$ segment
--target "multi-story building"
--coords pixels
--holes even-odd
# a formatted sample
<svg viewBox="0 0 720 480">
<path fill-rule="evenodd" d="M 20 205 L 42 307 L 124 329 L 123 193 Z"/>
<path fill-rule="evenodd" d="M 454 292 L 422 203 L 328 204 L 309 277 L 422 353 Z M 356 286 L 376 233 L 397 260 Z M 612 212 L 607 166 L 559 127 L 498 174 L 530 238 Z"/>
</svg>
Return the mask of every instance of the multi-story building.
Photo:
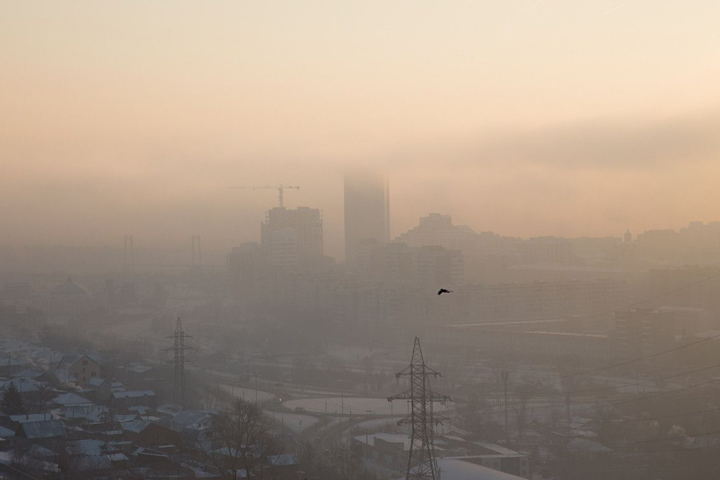
<svg viewBox="0 0 720 480">
<path fill-rule="evenodd" d="M 395 241 L 406 243 L 411 246 L 419 247 L 422 246 L 442 246 L 448 249 L 468 250 L 474 247 L 479 238 L 478 234 L 469 227 L 465 226 L 454 225 L 450 215 L 443 215 L 439 213 L 431 213 L 425 217 L 420 218 L 419 225 L 397 237 Z"/>
<path fill-rule="evenodd" d="M 440 287 L 458 285 L 463 281 L 465 272 L 464 267 L 464 258 L 463 253 L 459 250 L 449 250 L 440 246 L 428 246 L 417 249 L 415 253 L 415 277 L 418 284 L 426 284 Z"/>
<path fill-rule="evenodd" d="M 308 269 L 312 267 L 322 260 L 323 252 L 323 224 L 320 210 L 307 207 L 299 207 L 293 210 L 282 207 L 277 207 L 270 210 L 267 214 L 265 222 L 261 224 L 261 244 L 267 251 L 268 260 L 270 265 L 279 267 Z"/>
<path fill-rule="evenodd" d="M 396 242 L 390 243 L 380 243 L 374 240 L 364 240 L 360 244 L 357 254 L 356 271 L 362 280 L 386 283 L 391 283 L 395 285 L 425 285 L 435 287 L 460 285 L 464 279 L 464 254 L 458 250 L 450 250 L 440 246 L 433 246 L 411 247 L 405 244 Z"/>
<path fill-rule="evenodd" d="M 627 283 L 620 281 L 606 280 L 586 281 L 515 283 L 488 285 L 468 285 L 457 288 L 451 300 L 454 308 L 456 321 L 474 322 L 481 321 L 507 321 L 549 318 L 565 315 L 574 315 L 588 317 L 594 317 L 621 307 L 624 303 L 627 296 Z"/>
<path fill-rule="evenodd" d="M 356 264 L 360 243 L 365 240 L 374 240 L 381 243 L 388 242 L 390 238 L 389 229 L 389 209 L 388 184 L 386 180 L 380 176 L 367 172 L 354 172 L 345 174 L 344 184 L 345 260 L 346 264 L 354 268 Z"/>
</svg>

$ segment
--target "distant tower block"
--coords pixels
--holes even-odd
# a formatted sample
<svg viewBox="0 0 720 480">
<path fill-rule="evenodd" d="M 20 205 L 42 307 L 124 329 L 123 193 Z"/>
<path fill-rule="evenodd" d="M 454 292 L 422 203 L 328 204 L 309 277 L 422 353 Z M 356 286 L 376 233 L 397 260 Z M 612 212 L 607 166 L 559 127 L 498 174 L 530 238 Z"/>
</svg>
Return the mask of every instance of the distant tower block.
<svg viewBox="0 0 720 480">
<path fill-rule="evenodd" d="M 345 263 L 352 267 L 356 265 L 360 246 L 363 241 L 372 240 L 382 243 L 388 242 L 390 238 L 389 186 L 386 178 L 373 172 L 365 171 L 347 171 L 344 178 Z"/>
<path fill-rule="evenodd" d="M 406 376 L 410 377 L 410 389 L 393 397 L 389 397 L 387 401 L 400 400 L 408 400 L 411 408 L 411 415 L 398 423 L 409 423 L 411 427 L 411 439 L 406 476 L 406 480 L 439 480 L 433 443 L 434 426 L 440 422 L 441 418 L 434 415 L 433 408 L 434 402 L 446 402 L 450 397 L 433 393 L 430 387 L 429 376 L 437 377 L 441 374 L 428 367 L 424 362 L 419 337 L 415 338 L 411 364 L 395 376 L 397 377 Z"/>
<path fill-rule="evenodd" d="M 191 253 L 191 266 L 201 266 L 202 264 L 201 238 L 198 234 L 197 236 L 192 236 Z"/>
<path fill-rule="evenodd" d="M 624 235 L 624 242 L 627 243 L 631 243 L 632 241 L 632 235 L 629 229 L 629 227 Z"/>
<path fill-rule="evenodd" d="M 134 263 L 134 256 L 133 235 L 124 235 L 124 265 L 131 268 Z"/>
<path fill-rule="evenodd" d="M 173 335 L 166 338 L 173 339 L 173 347 L 167 348 L 166 351 L 173 351 L 174 357 L 173 361 L 174 365 L 174 385 L 173 400 L 176 405 L 185 406 L 185 364 L 187 360 L 185 357 L 185 351 L 193 348 L 185 344 L 185 340 L 192 337 L 185 334 L 180 317 L 178 316 L 175 330 Z"/>
</svg>

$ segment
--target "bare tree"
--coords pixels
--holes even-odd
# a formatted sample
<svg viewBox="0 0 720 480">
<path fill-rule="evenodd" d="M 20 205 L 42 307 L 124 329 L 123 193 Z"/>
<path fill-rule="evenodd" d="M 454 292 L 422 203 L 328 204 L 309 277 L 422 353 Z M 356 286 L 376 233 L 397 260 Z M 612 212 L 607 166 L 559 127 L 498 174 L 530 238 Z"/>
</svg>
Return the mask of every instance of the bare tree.
<svg viewBox="0 0 720 480">
<path fill-rule="evenodd" d="M 245 470 L 247 477 L 261 479 L 270 462 L 269 457 L 279 452 L 279 445 L 272 432 L 270 422 L 261 409 L 252 403 L 237 399 L 215 420 L 211 448 L 198 443 L 199 448 L 205 456 L 220 472 L 222 478 L 234 480 L 238 478 L 239 470 Z"/>
</svg>

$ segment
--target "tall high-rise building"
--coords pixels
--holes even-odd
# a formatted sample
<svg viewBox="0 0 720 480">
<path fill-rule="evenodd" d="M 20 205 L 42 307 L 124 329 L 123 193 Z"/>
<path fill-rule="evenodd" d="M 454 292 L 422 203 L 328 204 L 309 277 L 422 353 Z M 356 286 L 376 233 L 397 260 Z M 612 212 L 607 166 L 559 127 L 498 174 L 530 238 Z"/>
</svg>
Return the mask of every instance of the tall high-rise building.
<svg viewBox="0 0 720 480">
<path fill-rule="evenodd" d="M 387 180 L 383 177 L 374 173 L 353 171 L 345 173 L 344 182 L 345 263 L 352 267 L 356 264 L 358 249 L 363 240 L 375 240 L 379 242 L 388 242 L 390 238 L 389 217 L 389 193 Z"/>
<path fill-rule="evenodd" d="M 305 268 L 314 266 L 323 257 L 323 224 L 320 210 L 306 207 L 299 207 L 293 210 L 282 207 L 277 207 L 270 210 L 267 214 L 266 221 L 261 224 L 261 244 L 266 250 L 271 265 L 282 267 L 298 267 Z"/>
</svg>

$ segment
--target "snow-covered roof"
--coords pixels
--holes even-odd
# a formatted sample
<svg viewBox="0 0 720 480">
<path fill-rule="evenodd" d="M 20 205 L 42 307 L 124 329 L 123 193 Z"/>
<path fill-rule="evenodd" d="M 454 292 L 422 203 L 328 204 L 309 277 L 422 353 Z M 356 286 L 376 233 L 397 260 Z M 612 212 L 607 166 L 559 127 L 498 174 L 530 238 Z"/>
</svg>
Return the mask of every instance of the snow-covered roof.
<svg viewBox="0 0 720 480">
<path fill-rule="evenodd" d="M 157 407 L 156 411 L 163 414 L 169 415 L 174 417 L 183 412 L 183 408 L 181 406 L 172 404 L 164 404 Z"/>
<path fill-rule="evenodd" d="M 44 372 L 33 369 L 26 369 L 11 375 L 14 378 L 18 378 L 20 377 L 33 379 L 38 377 L 39 376 Z"/>
<path fill-rule="evenodd" d="M 123 430 L 138 434 L 151 424 L 151 422 L 141 419 L 137 419 L 129 422 L 123 422 L 121 425 Z"/>
<path fill-rule="evenodd" d="M 54 368 L 45 373 L 49 373 L 55 376 L 60 383 L 64 384 L 75 383 L 77 382 L 77 378 L 71 374 L 66 370 Z"/>
<path fill-rule="evenodd" d="M 140 415 L 147 415 L 151 409 L 149 407 L 143 406 L 130 406 L 132 407 L 128 407 L 128 410 L 135 412 Z"/>
<path fill-rule="evenodd" d="M 156 396 L 153 390 L 143 390 L 141 391 L 123 391 L 113 392 L 113 398 L 118 399 L 131 398 L 154 397 Z"/>
<path fill-rule="evenodd" d="M 24 431 L 26 439 L 37 439 L 61 437 L 65 437 L 66 434 L 64 425 L 58 420 L 43 420 L 41 421 L 23 423 L 20 428 Z"/>
<path fill-rule="evenodd" d="M 9 416 L 10 420 L 14 422 L 22 424 L 25 423 L 36 422 L 45 420 L 49 420 L 54 418 L 52 414 L 39 413 L 37 414 L 33 414 L 11 415 Z"/>
<path fill-rule="evenodd" d="M 74 355 L 64 355 L 60 362 L 64 366 L 72 366 L 82 359 L 87 358 L 91 360 L 100 365 L 102 365 L 102 360 L 100 356 L 95 354 L 78 354 Z"/>
<path fill-rule="evenodd" d="M 105 443 L 105 441 L 93 439 L 86 439 L 69 442 L 65 449 L 68 454 L 73 455 L 78 455 L 97 456 L 102 454 L 102 449 Z"/>
<path fill-rule="evenodd" d="M 111 454 L 108 454 L 104 456 L 109 460 L 113 462 L 123 461 L 127 461 L 129 459 L 128 458 L 125 454 L 121 453 L 115 453 Z"/>
<path fill-rule="evenodd" d="M 58 285 L 53 288 L 52 293 L 58 295 L 85 295 L 88 293 L 85 289 L 74 282 L 70 276 L 64 283 Z"/>
<path fill-rule="evenodd" d="M 43 384 L 30 378 L 21 377 L 19 378 L 13 378 L 15 379 L 0 382 L 0 389 L 5 389 L 12 382 L 20 393 L 28 393 L 35 392 L 39 391 Z"/>
<path fill-rule="evenodd" d="M 273 455 L 268 457 L 269 463 L 274 466 L 289 466 L 297 464 L 297 461 L 295 455 L 291 453 L 285 453 L 287 454 Z"/>
<path fill-rule="evenodd" d="M 127 366 L 126 369 L 128 371 L 139 374 L 145 373 L 153 369 L 151 367 L 136 363 Z"/>
<path fill-rule="evenodd" d="M 191 425 L 198 424 L 211 417 L 211 415 L 203 411 L 189 410 L 185 410 L 175 416 L 171 421 L 171 428 L 176 431 L 180 431 L 184 428 Z"/>
<path fill-rule="evenodd" d="M 73 393 L 65 393 L 53 399 L 52 403 L 60 405 L 67 407 L 70 406 L 85 405 L 89 405 L 93 404 L 93 402 L 85 398 Z"/>
<path fill-rule="evenodd" d="M 74 405 L 65 407 L 58 411 L 59 415 L 65 419 L 84 418 L 93 421 L 99 421 L 102 414 L 108 411 L 107 407 L 90 404 L 83 404 L 81 405 Z"/>
<path fill-rule="evenodd" d="M 126 422 L 130 422 L 135 420 L 139 418 L 137 414 L 115 414 L 114 416 L 114 420 L 121 423 Z"/>
<path fill-rule="evenodd" d="M 597 442 L 583 438 L 573 438 L 567 443 L 566 448 L 571 451 L 579 452 L 594 453 L 609 453 L 613 451 L 609 448 Z"/>
<path fill-rule="evenodd" d="M 354 439 L 359 442 L 371 446 L 375 446 L 375 440 L 378 439 L 391 443 L 402 443 L 404 447 L 404 450 L 409 451 L 411 440 L 409 436 L 404 434 L 382 433 L 374 433 L 376 434 L 354 436 Z"/>
<path fill-rule="evenodd" d="M 28 364 L 27 362 L 18 358 L 10 357 L 3 357 L 5 358 L 0 358 L 0 367 L 4 367 L 23 366 Z"/>
<path fill-rule="evenodd" d="M 97 388 L 98 387 L 102 385 L 105 381 L 105 379 L 100 378 L 96 377 L 92 377 L 87 381 L 88 386 Z"/>
<path fill-rule="evenodd" d="M 499 445 L 493 443 L 477 442 L 473 442 L 473 444 L 488 450 L 490 450 L 495 453 L 501 455 L 517 455 L 518 452 Z"/>
<path fill-rule="evenodd" d="M 29 456 L 36 459 L 39 458 L 55 458 L 56 454 L 52 451 L 40 445 L 34 444 L 30 447 Z"/>
<path fill-rule="evenodd" d="M 437 460 L 437 464 L 440 471 L 442 480 L 520 480 L 523 478 L 517 476 L 488 468 L 466 460 L 461 457 L 446 457 Z"/>
<path fill-rule="evenodd" d="M 112 463 L 107 457 L 102 455 L 96 456 L 79 456 L 77 463 L 77 469 L 81 471 L 85 471 L 106 470 L 112 468 Z"/>
</svg>

